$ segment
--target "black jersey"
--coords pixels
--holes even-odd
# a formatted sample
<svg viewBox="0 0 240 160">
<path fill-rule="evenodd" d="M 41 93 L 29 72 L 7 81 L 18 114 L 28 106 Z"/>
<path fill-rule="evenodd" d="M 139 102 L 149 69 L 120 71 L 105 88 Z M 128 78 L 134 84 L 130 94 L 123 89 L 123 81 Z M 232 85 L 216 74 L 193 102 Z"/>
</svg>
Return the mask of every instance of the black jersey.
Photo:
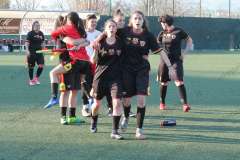
<svg viewBox="0 0 240 160">
<path fill-rule="evenodd" d="M 122 41 L 118 38 L 117 38 L 115 43 L 111 45 L 107 44 L 106 39 L 105 37 L 104 39 L 100 41 L 100 45 L 101 45 L 100 49 L 97 54 L 96 66 L 95 77 L 94 75 L 94 80 L 101 78 L 99 77 L 104 77 L 104 79 L 109 80 L 109 81 L 119 79 L 121 74 L 121 62 L 123 54 L 123 45 Z"/>
<path fill-rule="evenodd" d="M 153 51 L 155 51 L 159 49 L 160 48 L 154 35 L 151 33 L 147 31 L 143 31 L 141 34 L 137 34 L 133 32 L 131 27 L 126 27 L 122 29 L 119 29 L 118 32 L 118 36 L 124 41 L 125 49 L 126 53 L 124 57 L 123 64 L 126 69 L 135 70 L 137 70 L 143 67 L 146 65 L 144 60 L 143 57 L 144 55 L 148 55 L 150 50 Z"/>
<path fill-rule="evenodd" d="M 29 42 L 29 49 L 30 53 L 35 53 L 37 49 L 38 50 L 41 50 L 42 48 L 42 44 L 44 41 L 44 35 L 41 31 L 37 32 L 33 31 L 29 31 L 31 32 L 28 32 L 26 40 Z"/>
<path fill-rule="evenodd" d="M 187 33 L 183 30 L 181 28 L 175 27 L 171 32 L 163 31 L 159 33 L 158 38 L 157 38 L 161 46 L 168 52 L 168 56 L 171 62 L 178 61 L 181 55 L 181 43 L 183 39 L 187 39 L 189 37 Z"/>
</svg>

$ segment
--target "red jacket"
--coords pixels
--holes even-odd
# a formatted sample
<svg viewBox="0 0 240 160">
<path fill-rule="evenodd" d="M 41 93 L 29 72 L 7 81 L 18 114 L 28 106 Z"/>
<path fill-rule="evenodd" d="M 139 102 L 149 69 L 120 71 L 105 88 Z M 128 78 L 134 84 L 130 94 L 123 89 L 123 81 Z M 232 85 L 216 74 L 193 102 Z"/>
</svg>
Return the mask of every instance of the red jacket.
<svg viewBox="0 0 240 160">
<path fill-rule="evenodd" d="M 59 35 L 63 36 L 67 36 L 73 38 L 73 39 L 77 39 L 82 38 L 80 34 L 78 32 L 76 28 L 72 25 L 65 25 L 63 26 L 58 28 L 54 31 L 51 33 L 51 37 L 55 40 L 57 39 Z M 79 50 L 75 51 L 69 51 L 69 53 L 70 57 L 74 60 L 79 60 L 90 61 L 90 59 L 86 51 L 85 47 L 81 47 Z M 69 49 L 75 46 L 68 44 L 67 43 L 67 48 Z"/>
</svg>

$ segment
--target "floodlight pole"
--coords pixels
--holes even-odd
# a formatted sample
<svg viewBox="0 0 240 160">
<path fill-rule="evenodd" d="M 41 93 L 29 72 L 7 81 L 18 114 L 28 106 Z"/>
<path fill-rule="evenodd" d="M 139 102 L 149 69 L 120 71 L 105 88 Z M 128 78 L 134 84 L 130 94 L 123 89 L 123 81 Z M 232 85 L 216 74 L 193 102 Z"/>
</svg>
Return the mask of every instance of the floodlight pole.
<svg viewBox="0 0 240 160">
<path fill-rule="evenodd" d="M 175 14 L 175 0 L 173 0 L 173 7 L 172 5 L 173 9 L 173 17 Z"/>
<path fill-rule="evenodd" d="M 150 16 L 150 2 L 149 1 L 151 0 L 147 0 L 147 15 Z"/>
<path fill-rule="evenodd" d="M 24 20 L 26 15 L 28 14 L 29 10 L 25 12 L 20 22 L 19 34 L 20 44 L 20 55 L 22 52 L 23 49 L 24 51 L 24 46 L 21 45 L 22 37 L 21 31 L 22 29 L 23 20 Z"/>
<path fill-rule="evenodd" d="M 199 14 L 201 18 L 202 16 L 202 1 L 200 0 L 199 4 L 200 2 L 199 7 L 199 11 L 200 9 Z"/>
<path fill-rule="evenodd" d="M 109 16 L 111 16 L 112 10 L 112 0 L 109 0 Z"/>
<path fill-rule="evenodd" d="M 231 18 L 231 0 L 229 0 L 229 18 Z"/>
</svg>

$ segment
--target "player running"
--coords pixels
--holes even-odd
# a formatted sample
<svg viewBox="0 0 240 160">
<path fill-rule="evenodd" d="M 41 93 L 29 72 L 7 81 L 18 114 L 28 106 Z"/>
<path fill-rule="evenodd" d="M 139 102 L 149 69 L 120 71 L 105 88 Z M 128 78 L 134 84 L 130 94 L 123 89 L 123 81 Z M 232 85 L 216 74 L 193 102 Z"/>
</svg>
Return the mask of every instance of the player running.
<svg viewBox="0 0 240 160">
<path fill-rule="evenodd" d="M 137 96 L 137 116 L 136 114 L 137 122 L 136 135 L 134 136 L 138 139 L 145 139 L 143 132 L 143 124 L 145 115 L 146 103 L 146 97 L 148 94 L 149 80 L 150 64 L 148 60 L 149 50 L 156 53 L 160 52 L 163 59 L 168 65 L 172 65 L 171 64 L 165 52 L 161 52 L 160 48 L 154 36 L 148 29 L 145 18 L 144 14 L 140 11 L 135 11 L 131 16 L 129 21 L 129 25 L 123 29 L 119 31 L 119 36 L 125 43 L 126 53 L 123 60 L 123 85 L 125 93 L 124 98 L 124 117 L 121 123 L 121 128 L 124 132 L 127 128 L 129 119 L 129 114 L 131 106 L 131 99 L 133 96 Z M 175 75 L 174 70 L 170 70 L 170 74 L 173 79 Z"/>
<path fill-rule="evenodd" d="M 103 38 L 100 42 L 100 49 L 96 53 L 96 63 L 97 65 L 94 77 L 93 84 L 93 94 L 96 102 L 92 106 L 92 118 L 91 125 L 90 129 L 92 133 L 96 133 L 97 131 L 98 111 L 101 104 L 101 99 L 109 93 L 111 93 L 111 97 L 113 106 L 113 114 L 112 112 L 113 124 L 111 138 L 119 140 L 123 138 L 118 131 L 121 114 L 122 104 L 121 99 L 122 95 L 121 76 L 121 58 L 123 53 L 123 45 L 120 39 L 116 37 L 117 27 L 116 22 L 112 20 L 108 20 L 105 24 L 105 30 L 107 37 Z"/>
</svg>

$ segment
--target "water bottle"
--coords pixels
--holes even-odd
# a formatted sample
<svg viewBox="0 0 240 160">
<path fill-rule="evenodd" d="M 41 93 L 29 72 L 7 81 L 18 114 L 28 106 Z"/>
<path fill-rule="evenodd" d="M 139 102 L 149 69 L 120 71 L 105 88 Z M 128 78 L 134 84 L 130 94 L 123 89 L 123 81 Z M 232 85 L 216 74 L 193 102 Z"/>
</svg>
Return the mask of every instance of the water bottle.
<svg viewBox="0 0 240 160">
<path fill-rule="evenodd" d="M 176 126 L 176 120 L 174 119 L 165 119 L 167 120 L 160 121 L 160 125 L 161 127 L 170 126 Z"/>
</svg>

